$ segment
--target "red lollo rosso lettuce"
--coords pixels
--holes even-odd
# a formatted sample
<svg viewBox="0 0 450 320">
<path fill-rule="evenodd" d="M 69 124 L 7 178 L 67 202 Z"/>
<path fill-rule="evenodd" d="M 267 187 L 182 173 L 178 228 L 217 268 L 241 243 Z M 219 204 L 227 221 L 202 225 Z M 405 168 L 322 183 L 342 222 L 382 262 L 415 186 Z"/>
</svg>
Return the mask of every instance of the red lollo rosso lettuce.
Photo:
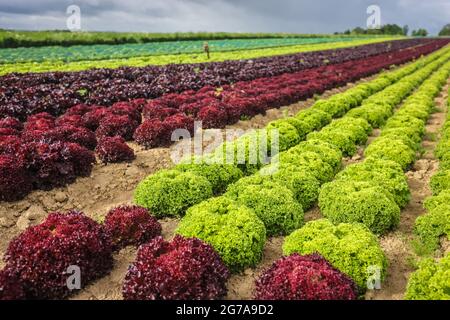
<svg viewBox="0 0 450 320">
<path fill-rule="evenodd" d="M 202 128 L 224 128 L 228 123 L 228 116 L 226 111 L 218 106 L 206 106 L 201 109 L 198 113 L 196 118 L 202 122 Z"/>
<path fill-rule="evenodd" d="M 102 226 L 79 212 L 72 211 L 67 213 L 50 213 L 42 224 L 30 227 L 10 242 L 5 255 L 6 269 L 19 277 L 28 299 L 61 299 L 69 296 L 72 292 L 67 285 L 68 277 L 73 274 L 67 272 L 70 266 L 78 266 L 80 270 L 82 288 L 90 282 L 104 275 L 111 269 L 113 264 L 111 243 L 109 238 L 103 231 Z"/>
<path fill-rule="evenodd" d="M 20 131 L 17 130 L 12 128 L 0 128 L 0 137 L 7 136 L 18 136 L 20 135 Z"/>
<path fill-rule="evenodd" d="M 63 126 L 67 126 L 84 127 L 84 124 L 82 116 L 77 114 L 69 114 L 67 113 L 56 119 L 55 123 L 57 127 Z"/>
<path fill-rule="evenodd" d="M 167 146 L 171 144 L 171 132 L 170 127 L 166 126 L 164 122 L 158 119 L 150 119 L 144 121 L 136 130 L 133 137 L 136 142 L 143 146 L 147 148 L 151 148 L 161 146 Z"/>
<path fill-rule="evenodd" d="M 127 140 L 131 140 L 135 131 L 139 124 L 139 123 L 135 121 L 126 115 L 109 115 L 104 117 L 100 120 L 99 125 L 95 133 L 98 138 L 107 137 L 120 136 Z"/>
<path fill-rule="evenodd" d="M 21 148 L 22 143 L 20 138 L 17 136 L 14 135 L 10 136 L 0 136 L 0 155 L 9 155 L 16 156 L 18 155 Z"/>
<path fill-rule="evenodd" d="M 176 108 L 171 108 L 155 102 L 152 101 L 150 102 L 144 106 L 143 111 L 143 115 L 145 119 L 158 119 L 162 121 L 166 118 L 179 112 Z"/>
<path fill-rule="evenodd" d="M 44 113 L 39 113 L 28 117 L 27 121 L 24 126 L 24 130 L 29 131 L 44 131 L 52 129 L 55 127 L 55 117 L 51 116 L 49 113 L 43 112 Z"/>
<path fill-rule="evenodd" d="M 0 155 L 0 201 L 12 201 L 20 199 L 31 191 L 32 187 L 31 180 L 22 161 L 18 157 L 14 155 Z"/>
<path fill-rule="evenodd" d="M 55 132 L 55 136 L 60 138 L 60 141 L 67 142 L 76 143 L 90 150 L 94 150 L 97 144 L 97 140 L 95 134 L 91 131 L 83 127 L 78 127 L 70 125 L 63 125 L 65 126 L 58 127 L 54 130 Z"/>
<path fill-rule="evenodd" d="M 33 180 L 34 187 L 41 189 L 48 190 L 56 186 L 61 186 L 74 181 L 77 176 L 86 176 L 90 174 L 94 162 L 95 164 L 95 157 L 93 153 L 87 149 L 75 143 L 68 143 L 58 142 L 49 144 L 42 142 L 33 142 L 24 145 L 21 151 L 21 155 L 23 156 L 25 165 Z"/>
<path fill-rule="evenodd" d="M 90 106 L 86 104 L 78 104 L 68 109 L 65 113 L 66 116 L 75 115 L 82 116 L 91 111 L 98 106 Z"/>
<path fill-rule="evenodd" d="M 111 115 L 111 111 L 107 108 L 99 106 L 91 107 L 91 111 L 90 111 L 83 115 L 82 119 L 85 127 L 93 131 L 97 129 L 99 125 L 101 120 L 105 117 L 109 115 Z"/>
<path fill-rule="evenodd" d="M 136 260 L 129 268 L 123 284 L 123 297 L 127 300 L 204 300 L 219 299 L 227 294 L 226 282 L 229 277 L 229 272 L 219 256 L 211 246 L 195 238 L 188 239 L 178 235 L 170 242 L 164 241 L 162 237 L 157 237 L 150 242 L 141 246 L 138 251 Z"/>
<path fill-rule="evenodd" d="M 160 235 L 162 230 L 161 226 L 155 217 L 151 216 L 147 209 L 137 206 L 120 206 L 109 211 L 104 222 L 104 229 L 110 238 L 114 247 L 116 250 L 129 245 L 139 246 Z"/>
<path fill-rule="evenodd" d="M 297 254 L 294 254 L 287 257 L 283 257 L 278 260 L 256 280 L 255 299 L 260 300 L 353 300 L 357 299 L 357 288 L 354 282 L 348 277 L 330 265 L 330 263 L 318 254 L 314 254 L 302 256 Z"/>
<path fill-rule="evenodd" d="M 141 123 L 142 119 L 141 113 L 140 112 L 138 108 L 130 103 L 126 102 L 118 102 L 114 104 L 113 104 L 110 110 L 112 114 L 117 115 L 121 115 L 121 116 L 125 115 L 137 123 Z"/>
<path fill-rule="evenodd" d="M 105 137 L 100 139 L 97 146 L 95 150 L 101 161 L 105 163 L 114 163 L 126 161 L 130 161 L 135 159 L 135 155 L 132 149 L 127 145 L 125 141 L 122 137 L 117 136 L 115 137 Z"/>
<path fill-rule="evenodd" d="M 14 274 L 7 270 L 0 270 L 0 300 L 26 300 L 26 295 L 23 286 L 19 278 Z"/>
<path fill-rule="evenodd" d="M 11 117 L 7 117 L 3 119 L 0 119 L 0 128 L 8 128 L 13 129 L 17 131 L 19 131 L 23 130 L 23 124 L 17 118 Z"/>
</svg>

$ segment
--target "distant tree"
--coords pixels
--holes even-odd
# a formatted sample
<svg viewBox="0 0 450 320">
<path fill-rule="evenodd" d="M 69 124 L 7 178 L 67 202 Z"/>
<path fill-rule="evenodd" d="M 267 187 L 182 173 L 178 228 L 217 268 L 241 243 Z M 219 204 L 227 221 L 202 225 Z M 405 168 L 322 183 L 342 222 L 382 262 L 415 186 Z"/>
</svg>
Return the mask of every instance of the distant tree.
<svg viewBox="0 0 450 320">
<path fill-rule="evenodd" d="M 409 31 L 409 27 L 408 25 L 404 25 L 403 28 L 403 35 L 406 36 L 408 35 Z"/>
<path fill-rule="evenodd" d="M 419 37 L 426 37 L 428 35 L 428 31 L 426 29 L 420 28 L 418 30 L 414 30 L 413 29 L 412 36 Z"/>
<path fill-rule="evenodd" d="M 439 36 L 450 36 L 450 23 L 446 25 L 445 25 L 439 33 Z"/>
<path fill-rule="evenodd" d="M 344 33 L 344 34 L 349 35 L 351 34 L 351 31 L 350 30 L 346 30 Z"/>
<path fill-rule="evenodd" d="M 367 32 L 366 30 L 360 27 L 357 27 L 353 29 L 351 33 L 354 34 L 366 34 Z"/>
</svg>

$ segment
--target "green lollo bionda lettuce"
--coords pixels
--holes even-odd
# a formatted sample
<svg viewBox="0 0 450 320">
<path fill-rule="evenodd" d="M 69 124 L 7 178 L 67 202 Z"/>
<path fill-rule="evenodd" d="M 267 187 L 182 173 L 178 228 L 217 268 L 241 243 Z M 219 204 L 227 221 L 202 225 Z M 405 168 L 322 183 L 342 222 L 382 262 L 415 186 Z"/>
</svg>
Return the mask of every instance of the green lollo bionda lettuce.
<svg viewBox="0 0 450 320">
<path fill-rule="evenodd" d="M 446 190 L 450 190 L 450 169 L 446 169 L 448 170 L 441 170 L 433 176 L 432 177 L 430 181 L 431 188 L 433 195 L 439 195 L 442 191 Z"/>
<path fill-rule="evenodd" d="M 446 203 L 437 206 L 432 209 L 426 214 L 417 218 L 415 222 L 414 230 L 416 234 L 424 245 L 429 248 L 434 250 L 438 247 L 440 240 L 440 236 L 450 236 L 450 203 Z"/>
<path fill-rule="evenodd" d="M 267 127 L 268 134 L 270 134 L 272 130 L 277 130 L 279 135 L 279 150 L 284 151 L 289 149 L 297 144 L 301 141 L 301 137 L 298 132 L 295 126 L 290 123 L 292 122 L 285 119 L 281 119 L 279 120 L 273 121 L 268 124 Z"/>
<path fill-rule="evenodd" d="M 381 281 L 385 278 L 387 265 L 387 260 L 378 242 L 377 237 L 373 234 L 362 224 L 351 224 L 343 223 L 336 226 L 326 219 L 321 219 L 306 223 L 303 227 L 295 231 L 290 235 L 286 237 L 283 246 L 283 254 L 287 256 L 297 252 L 302 255 L 309 254 L 318 253 L 326 259 L 336 268 L 353 279 L 362 293 L 366 290 L 369 283 L 378 273 Z"/>
<path fill-rule="evenodd" d="M 393 196 L 383 187 L 374 182 L 346 181 L 333 181 L 322 186 L 319 196 L 319 207 L 323 215 L 335 224 L 342 223 L 361 223 L 368 227 L 374 234 L 383 234 L 398 225 L 400 218 L 400 209 L 394 200 Z"/>
<path fill-rule="evenodd" d="M 373 128 L 378 128 L 385 124 L 387 120 L 392 114 L 392 106 L 388 104 L 384 103 L 377 104 L 373 103 L 366 103 L 359 107 L 353 109 L 348 112 L 345 116 L 356 118 L 360 118 L 365 119 Z"/>
<path fill-rule="evenodd" d="M 174 169 L 184 172 L 190 172 L 198 176 L 201 176 L 205 178 L 210 182 L 212 187 L 213 193 L 217 195 L 223 193 L 226 189 L 229 184 L 233 183 L 243 177 L 242 171 L 234 165 L 207 163 L 205 159 L 197 159 L 193 158 L 191 163 L 182 163 L 174 167 Z"/>
<path fill-rule="evenodd" d="M 249 181 L 261 179 L 270 180 L 286 187 L 293 192 L 295 200 L 302 206 L 303 210 L 309 209 L 317 200 L 321 183 L 317 179 L 314 174 L 309 170 L 298 171 L 298 168 L 292 165 L 286 165 L 281 168 L 273 168 L 272 166 L 268 166 L 261 169 L 260 173 L 244 179 L 245 181 Z M 272 173 L 268 171 L 274 169 Z M 242 178 L 238 183 L 241 183 Z"/>
<path fill-rule="evenodd" d="M 310 140 L 302 142 L 288 151 L 288 153 L 301 155 L 306 152 L 314 152 L 320 155 L 321 159 L 327 163 L 333 168 L 334 172 L 339 171 L 342 165 L 342 152 L 335 146 L 327 142 L 320 140 Z"/>
<path fill-rule="evenodd" d="M 413 150 L 418 150 L 420 146 L 422 139 L 418 133 L 416 129 L 412 128 L 404 127 L 399 128 L 394 128 L 382 130 L 380 136 L 395 140 L 400 140 L 402 141 Z"/>
<path fill-rule="evenodd" d="M 379 159 L 387 160 L 391 160 L 397 163 L 405 170 L 415 161 L 416 154 L 414 150 L 407 146 L 403 141 L 390 139 L 386 137 L 380 137 L 376 139 L 366 148 L 364 153 L 365 157 L 371 157 Z"/>
<path fill-rule="evenodd" d="M 450 253 L 437 262 L 430 258 L 421 261 L 418 270 L 413 273 L 410 277 L 407 286 L 405 297 L 406 300 L 450 300 Z"/>
<path fill-rule="evenodd" d="M 356 144 L 363 144 L 367 141 L 368 135 L 370 135 L 372 131 L 372 127 L 370 125 L 365 119 L 346 116 L 346 117 L 337 120 L 333 120 L 331 124 L 326 127 L 325 130 L 339 130 L 343 129 L 348 130 L 352 132 L 352 136 Z"/>
<path fill-rule="evenodd" d="M 139 183 L 134 193 L 134 203 L 148 209 L 157 217 L 164 217 L 168 216 L 177 217 L 183 216 L 186 210 L 191 206 L 213 196 L 212 188 L 210 182 L 204 177 L 188 172 L 182 172 L 175 170 L 163 170 L 146 178 Z"/>
<path fill-rule="evenodd" d="M 351 156 L 355 154 L 357 150 L 357 147 L 353 138 L 352 137 L 352 132 L 345 130 L 341 130 L 325 131 L 323 130 L 319 132 L 313 132 L 307 135 L 307 140 L 319 140 L 330 143 L 338 148 L 342 152 L 344 156 Z"/>
<path fill-rule="evenodd" d="M 329 114 L 323 111 L 316 109 L 308 108 L 310 109 L 303 110 L 298 113 L 295 117 L 297 119 L 304 122 L 305 123 L 310 127 L 310 131 L 319 130 L 331 122 L 332 118 Z"/>
<path fill-rule="evenodd" d="M 234 272 L 238 272 L 248 267 L 253 267 L 261 260 L 263 251 L 264 244 L 266 240 L 266 229 L 264 224 L 250 208 L 239 204 L 227 197 L 218 197 L 210 199 L 190 208 L 187 212 L 185 217 L 181 220 L 176 233 L 186 237 L 193 237 L 198 238 L 211 245 L 219 254 L 226 265 Z"/>
<path fill-rule="evenodd" d="M 341 117 L 350 109 L 351 102 L 347 103 L 342 103 L 342 99 L 335 99 L 329 98 L 331 99 L 323 100 L 318 100 L 311 108 L 313 109 L 322 111 L 328 113 L 332 118 L 336 118 Z"/>
<path fill-rule="evenodd" d="M 209 162 L 219 164 L 231 164 L 241 169 L 246 176 L 257 172 L 267 161 L 267 157 L 270 156 L 271 150 L 271 144 L 266 130 L 256 130 L 248 133 L 231 142 L 225 142 L 215 149 L 213 153 L 207 156 Z"/>
<path fill-rule="evenodd" d="M 412 128 L 416 129 L 419 135 L 422 136 L 425 132 L 425 121 L 419 119 L 411 115 L 395 115 L 387 121 L 385 127 L 384 125 L 384 129 L 399 128 Z"/>
<path fill-rule="evenodd" d="M 448 204 L 450 204 L 450 188 L 439 193 L 439 195 L 434 196 L 427 198 L 424 202 L 424 208 L 430 211 L 437 207 L 441 205 Z"/>
<path fill-rule="evenodd" d="M 335 180 L 344 181 L 359 181 L 372 182 L 391 193 L 395 201 L 400 208 L 404 208 L 410 199 L 410 191 L 406 177 L 400 165 L 393 161 L 370 158 L 367 158 L 364 162 L 351 165 L 348 166 L 335 177 Z"/>
<path fill-rule="evenodd" d="M 287 151 L 279 154 L 273 158 L 273 163 L 278 162 L 278 167 L 283 169 L 284 168 L 289 168 L 290 170 L 302 172 L 308 172 L 313 175 L 319 182 L 323 183 L 331 180 L 334 176 L 334 172 L 332 167 L 325 161 L 321 158 L 320 154 L 314 152 L 306 151 L 298 155 L 294 150 L 293 152 Z M 269 173 L 272 168 L 273 164 L 267 168 Z"/>
<path fill-rule="evenodd" d="M 303 207 L 295 200 L 293 192 L 286 187 L 275 182 L 265 179 L 261 179 L 258 181 L 252 177 L 244 178 L 235 184 L 230 185 L 224 196 L 228 197 L 234 200 L 238 203 L 242 204 L 253 210 L 265 225 L 267 232 L 267 236 L 273 236 L 289 234 L 289 233 L 303 225 L 304 219 Z M 253 182 L 252 184 L 249 179 Z"/>
</svg>

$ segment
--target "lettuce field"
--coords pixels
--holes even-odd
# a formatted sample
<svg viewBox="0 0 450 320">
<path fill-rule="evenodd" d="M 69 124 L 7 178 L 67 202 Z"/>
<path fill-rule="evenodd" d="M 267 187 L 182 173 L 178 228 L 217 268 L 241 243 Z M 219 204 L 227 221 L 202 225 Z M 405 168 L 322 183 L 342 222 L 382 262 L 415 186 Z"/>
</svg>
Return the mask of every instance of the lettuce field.
<svg viewBox="0 0 450 320">
<path fill-rule="evenodd" d="M 450 300 L 450 38 L 385 36 L 301 36 L 268 34 L 225 37 L 205 34 L 179 39 L 152 38 L 148 41 L 130 33 L 131 41 L 118 41 L 111 33 L 102 38 L 60 39 L 63 35 L 40 42 L 31 33 L 25 44 L 0 48 L 0 283 L 0 300 L 53 299 L 146 300 L 380 300 Z M 79 274 L 76 289 L 67 280 Z M 208 58 L 203 42 L 209 43 Z"/>
</svg>

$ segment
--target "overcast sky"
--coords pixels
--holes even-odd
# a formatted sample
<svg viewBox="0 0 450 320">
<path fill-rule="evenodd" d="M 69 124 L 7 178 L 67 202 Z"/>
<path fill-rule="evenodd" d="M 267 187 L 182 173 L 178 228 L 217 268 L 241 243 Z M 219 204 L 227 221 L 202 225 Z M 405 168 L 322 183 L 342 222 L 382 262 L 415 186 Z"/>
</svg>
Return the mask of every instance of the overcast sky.
<svg viewBox="0 0 450 320">
<path fill-rule="evenodd" d="M 433 34 L 437 34 L 444 24 L 450 23 L 450 0 L 381 0 L 375 1 L 355 0 L 196 0 L 49 0 L 0 0 L 0 28 L 40 30 L 45 29 L 66 29 L 66 7 L 74 3 L 81 8 L 81 30 L 167 32 L 186 31 L 271 32 L 320 33 L 329 33 L 359 26 L 365 26 L 367 17 L 366 8 L 372 4 L 380 5 L 382 23 L 395 23 L 410 26 L 410 30 L 421 27 L 428 29 Z"/>
</svg>

